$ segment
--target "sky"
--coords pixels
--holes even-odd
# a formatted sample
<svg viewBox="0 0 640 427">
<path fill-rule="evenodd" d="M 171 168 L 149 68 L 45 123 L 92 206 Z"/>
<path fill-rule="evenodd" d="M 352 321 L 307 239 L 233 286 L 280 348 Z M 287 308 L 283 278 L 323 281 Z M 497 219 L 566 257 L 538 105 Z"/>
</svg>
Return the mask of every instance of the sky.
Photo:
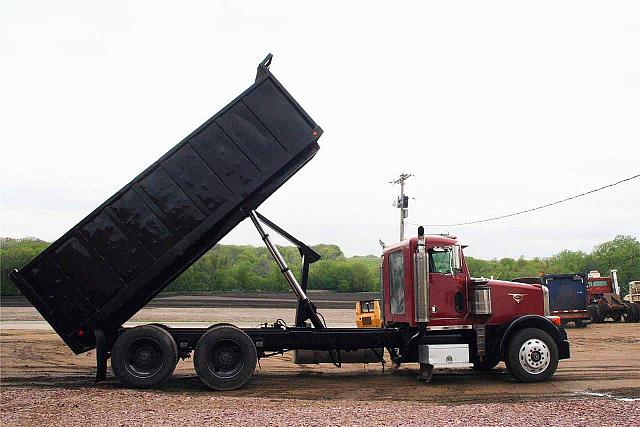
<svg viewBox="0 0 640 427">
<path fill-rule="evenodd" d="M 408 221 L 414 224 L 446 224 L 477 220 L 534 207 L 596 188 L 640 173 L 640 2 L 380 2 L 220 1 L 185 2 L 5 1 L 0 1 L 0 236 L 36 236 L 52 242 L 254 82 L 256 65 L 270 52 L 274 54 L 271 70 L 324 131 L 317 156 L 261 206 L 259 211 L 309 244 L 335 243 L 348 255 L 380 254 L 379 239 L 389 244 L 399 239 L 399 211 L 391 205 L 400 188 L 388 183 L 401 173 L 412 173 L 405 192 L 411 197 Z M 640 178 L 607 190 L 540 211 L 498 221 L 458 227 L 427 227 L 427 233 L 452 233 L 469 246 L 465 253 L 480 258 L 549 256 L 563 249 L 590 251 L 596 245 L 620 234 L 640 236 Z M 260 238 L 247 220 L 223 239 L 222 243 L 260 245 Z M 406 235 L 415 235 L 417 226 L 407 225 Z"/>
</svg>

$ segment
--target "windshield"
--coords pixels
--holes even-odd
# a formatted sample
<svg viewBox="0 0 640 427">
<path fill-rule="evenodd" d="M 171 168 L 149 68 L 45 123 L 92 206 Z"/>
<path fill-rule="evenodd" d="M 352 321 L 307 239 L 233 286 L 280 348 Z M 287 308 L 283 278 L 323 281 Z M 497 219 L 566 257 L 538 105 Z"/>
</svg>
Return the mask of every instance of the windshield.
<svg viewBox="0 0 640 427">
<path fill-rule="evenodd" d="M 442 248 L 435 248 L 429 251 L 429 263 L 430 261 L 429 269 L 431 273 L 450 274 L 451 272 L 451 252 L 449 248 L 446 249 Z"/>
<path fill-rule="evenodd" d="M 602 286 L 608 286 L 608 281 L 606 280 L 597 280 L 589 282 L 589 287 Z"/>
</svg>

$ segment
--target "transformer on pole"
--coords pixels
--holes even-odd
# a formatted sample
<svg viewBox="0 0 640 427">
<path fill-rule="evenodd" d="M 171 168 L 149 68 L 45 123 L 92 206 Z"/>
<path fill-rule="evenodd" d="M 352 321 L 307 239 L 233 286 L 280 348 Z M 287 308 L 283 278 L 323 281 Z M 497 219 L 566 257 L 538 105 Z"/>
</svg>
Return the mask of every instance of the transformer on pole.
<svg viewBox="0 0 640 427">
<path fill-rule="evenodd" d="M 403 173 L 395 180 L 388 182 L 394 184 L 400 184 L 400 194 L 398 198 L 394 201 L 393 206 L 400 209 L 400 241 L 404 240 L 404 224 L 405 220 L 408 216 L 408 211 L 409 197 L 404 194 L 404 187 L 405 181 L 414 175 Z"/>
</svg>

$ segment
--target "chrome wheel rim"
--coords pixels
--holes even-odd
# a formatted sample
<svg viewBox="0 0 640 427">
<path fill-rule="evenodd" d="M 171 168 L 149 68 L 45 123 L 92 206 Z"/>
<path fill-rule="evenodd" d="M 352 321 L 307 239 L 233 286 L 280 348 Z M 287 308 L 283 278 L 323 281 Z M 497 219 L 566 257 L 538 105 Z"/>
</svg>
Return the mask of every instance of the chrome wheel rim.
<svg viewBox="0 0 640 427">
<path fill-rule="evenodd" d="M 551 363 L 551 354 L 549 349 L 545 342 L 536 338 L 525 340 L 520 348 L 519 353 L 519 359 L 521 367 L 527 372 L 534 375 L 543 373 Z"/>
</svg>

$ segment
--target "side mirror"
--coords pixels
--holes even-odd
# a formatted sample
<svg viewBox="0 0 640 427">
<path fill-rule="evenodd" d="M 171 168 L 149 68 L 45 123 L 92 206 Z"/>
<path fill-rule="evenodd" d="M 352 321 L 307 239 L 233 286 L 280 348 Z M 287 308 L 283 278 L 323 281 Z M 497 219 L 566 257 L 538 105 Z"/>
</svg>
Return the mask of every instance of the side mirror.
<svg viewBox="0 0 640 427">
<path fill-rule="evenodd" d="M 462 249 L 460 245 L 454 245 L 452 248 L 452 264 L 451 262 L 452 269 L 454 274 L 460 272 L 462 269 Z"/>
</svg>

